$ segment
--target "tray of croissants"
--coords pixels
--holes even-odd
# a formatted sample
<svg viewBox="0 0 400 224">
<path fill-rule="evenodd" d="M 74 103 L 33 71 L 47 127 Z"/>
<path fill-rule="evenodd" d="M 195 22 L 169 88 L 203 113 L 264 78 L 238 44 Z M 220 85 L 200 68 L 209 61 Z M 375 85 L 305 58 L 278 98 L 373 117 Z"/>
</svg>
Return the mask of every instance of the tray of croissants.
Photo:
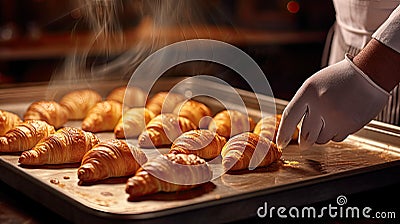
<svg viewBox="0 0 400 224">
<path fill-rule="evenodd" d="M 173 214 L 188 213 L 192 219 L 190 211 L 204 211 L 219 204 L 228 204 L 236 200 L 246 203 L 246 196 L 255 192 L 268 197 L 268 189 L 278 189 L 283 186 L 394 161 L 399 160 L 399 154 L 364 142 L 357 138 L 350 138 L 340 143 L 333 142 L 301 151 L 297 144 L 298 130 L 293 133 L 293 140 L 287 148 L 279 149 L 275 143 L 275 137 L 281 116 L 279 113 L 259 116 L 221 107 L 205 97 L 187 99 L 183 95 L 157 90 L 148 95 L 138 87 L 120 85 L 101 93 L 96 88 L 70 89 L 57 99 L 37 99 L 24 104 L 23 111 L 15 111 L 4 102 L 0 112 L 0 158 L 2 170 L 1 179 L 73 221 L 81 221 L 88 217 L 121 220 L 152 220 Z M 215 212 L 207 218 L 216 221 L 229 221 L 249 216 L 247 206 L 243 206 L 232 214 Z M 214 85 L 205 84 L 206 89 Z M 254 167 L 252 159 L 258 161 Z M 220 91 L 224 88 L 214 87 Z M 199 220 L 208 219 L 202 216 Z"/>
</svg>

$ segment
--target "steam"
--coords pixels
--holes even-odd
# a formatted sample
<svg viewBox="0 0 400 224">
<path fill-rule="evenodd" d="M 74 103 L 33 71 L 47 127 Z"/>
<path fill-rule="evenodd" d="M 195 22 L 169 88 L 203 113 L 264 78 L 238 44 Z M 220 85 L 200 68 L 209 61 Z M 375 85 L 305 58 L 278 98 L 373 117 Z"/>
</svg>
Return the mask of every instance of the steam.
<svg viewBox="0 0 400 224">
<path fill-rule="evenodd" d="M 84 24 L 90 30 L 87 42 L 83 44 L 81 39 L 77 42 L 80 47 L 76 49 L 74 53 L 66 57 L 64 63 L 53 76 L 50 82 L 50 86 L 54 83 L 61 83 L 74 87 L 77 83 L 87 85 L 89 88 L 93 80 L 103 80 L 119 78 L 123 80 L 129 78 L 137 66 L 150 54 L 167 45 L 174 42 L 199 37 L 196 32 L 199 28 L 203 29 L 201 38 L 208 38 L 207 29 L 204 24 L 206 19 L 212 23 L 213 15 L 209 15 L 209 5 L 203 1 L 189 0 L 76 0 L 77 8 L 82 16 L 78 22 Z M 123 25 L 136 18 L 139 22 L 135 27 L 128 29 L 133 35 L 126 34 Z M 74 37 L 75 31 L 71 31 Z"/>
</svg>

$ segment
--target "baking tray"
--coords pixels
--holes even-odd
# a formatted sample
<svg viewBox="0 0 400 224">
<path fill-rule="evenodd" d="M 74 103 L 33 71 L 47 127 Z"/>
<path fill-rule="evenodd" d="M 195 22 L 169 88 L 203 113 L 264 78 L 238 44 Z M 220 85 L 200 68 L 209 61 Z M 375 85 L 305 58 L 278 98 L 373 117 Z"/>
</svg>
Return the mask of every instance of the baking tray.
<svg viewBox="0 0 400 224">
<path fill-rule="evenodd" d="M 364 128 L 341 143 L 331 143 L 312 147 L 301 151 L 295 143 L 284 149 L 281 160 L 265 168 L 260 168 L 250 172 L 245 171 L 225 174 L 209 183 L 192 190 L 175 193 L 160 193 L 132 202 L 127 201 L 128 196 L 124 191 L 127 178 L 113 178 L 94 185 L 79 186 L 76 171 L 79 164 L 41 166 L 41 167 L 22 167 L 17 164 L 19 154 L 0 154 L 0 179 L 11 186 L 73 222 L 80 223 L 108 223 L 112 222 L 129 223 L 198 223 L 202 222 L 217 223 L 235 221 L 256 216 L 257 209 L 266 202 L 270 205 L 298 206 L 330 199 L 342 195 L 346 195 L 396 183 L 400 174 L 400 151 L 399 147 L 400 131 L 398 127 L 378 122 L 372 122 Z M 13 111 L 22 115 L 32 101 L 49 98 L 57 99 L 71 89 L 68 85 L 54 85 L 50 87 L 45 85 L 0 90 L 0 109 Z M 120 81 L 107 81 L 73 86 L 95 88 L 105 96 L 112 88 L 125 84 Z M 258 117 L 257 102 L 254 94 L 243 90 L 237 90 L 254 118 Z M 186 88 L 204 88 L 224 94 L 225 89 L 223 85 L 204 80 L 196 80 L 192 87 L 189 82 Z M 278 112 L 282 111 L 287 102 L 262 95 L 259 102 L 264 105 L 275 107 Z M 158 81 L 153 92 L 169 89 L 182 78 L 165 78 Z M 204 97 L 198 97 L 197 100 L 202 101 L 211 107 L 214 113 L 221 109 L 217 101 Z M 113 133 L 98 133 L 101 139 L 113 138 Z M 80 121 L 72 121 L 64 125 L 79 127 Z M 144 149 L 151 154 L 155 149 Z M 169 151 L 164 148 L 162 152 Z"/>
</svg>

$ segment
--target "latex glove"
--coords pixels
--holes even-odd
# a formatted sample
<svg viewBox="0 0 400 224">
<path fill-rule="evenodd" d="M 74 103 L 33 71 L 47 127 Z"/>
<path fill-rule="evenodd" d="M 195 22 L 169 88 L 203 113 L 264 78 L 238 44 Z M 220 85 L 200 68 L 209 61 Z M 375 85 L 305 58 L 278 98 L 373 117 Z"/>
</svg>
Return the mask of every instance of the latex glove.
<svg viewBox="0 0 400 224">
<path fill-rule="evenodd" d="M 278 147 L 285 148 L 289 142 L 297 124 L 298 124 L 303 117 L 299 139 L 299 144 L 301 148 L 307 148 L 316 142 L 320 144 L 326 143 L 330 140 L 337 141 L 342 141 L 349 135 L 360 129 L 376 116 L 383 108 L 388 100 L 389 94 L 375 83 L 357 67 L 353 63 L 347 54 L 345 59 L 335 64 L 321 70 L 306 80 L 297 92 L 284 111 L 277 135 L 277 141 Z"/>
</svg>

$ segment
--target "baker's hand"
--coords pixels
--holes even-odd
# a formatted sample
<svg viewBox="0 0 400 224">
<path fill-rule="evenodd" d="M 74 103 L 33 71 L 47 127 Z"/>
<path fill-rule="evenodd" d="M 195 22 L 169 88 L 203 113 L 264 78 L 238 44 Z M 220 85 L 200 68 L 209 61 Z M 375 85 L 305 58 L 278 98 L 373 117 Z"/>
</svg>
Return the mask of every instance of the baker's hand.
<svg viewBox="0 0 400 224">
<path fill-rule="evenodd" d="M 284 110 L 282 118 L 277 135 L 277 146 L 283 148 L 287 146 L 296 127 L 303 117 L 300 131 L 299 144 L 301 148 L 309 148 L 313 143 L 323 144 L 330 140 L 337 141 L 342 141 L 349 135 L 359 130 L 377 115 L 382 109 L 388 101 L 389 94 L 375 83 L 357 67 L 353 63 L 347 54 L 346 59 L 321 70 L 307 79 Z"/>
</svg>

